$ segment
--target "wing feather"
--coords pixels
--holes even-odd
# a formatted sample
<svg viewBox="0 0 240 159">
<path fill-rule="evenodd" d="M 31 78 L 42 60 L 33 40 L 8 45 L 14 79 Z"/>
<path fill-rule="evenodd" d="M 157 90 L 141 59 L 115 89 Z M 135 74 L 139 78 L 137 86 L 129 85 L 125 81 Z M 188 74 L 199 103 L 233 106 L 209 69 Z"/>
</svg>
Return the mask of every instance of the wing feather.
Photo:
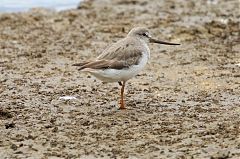
<svg viewBox="0 0 240 159">
<path fill-rule="evenodd" d="M 121 69 L 130 67 L 132 65 L 137 65 L 139 62 L 140 58 L 141 58 L 143 53 L 141 45 L 138 41 L 133 39 L 131 40 L 125 38 L 121 40 L 104 50 L 102 54 L 101 55 L 97 57 L 95 61 L 88 62 L 84 62 L 79 64 L 75 64 L 75 66 L 80 66 L 79 70 L 81 70 L 85 68 L 98 69 L 109 69 L 107 68 L 116 69 Z"/>
</svg>

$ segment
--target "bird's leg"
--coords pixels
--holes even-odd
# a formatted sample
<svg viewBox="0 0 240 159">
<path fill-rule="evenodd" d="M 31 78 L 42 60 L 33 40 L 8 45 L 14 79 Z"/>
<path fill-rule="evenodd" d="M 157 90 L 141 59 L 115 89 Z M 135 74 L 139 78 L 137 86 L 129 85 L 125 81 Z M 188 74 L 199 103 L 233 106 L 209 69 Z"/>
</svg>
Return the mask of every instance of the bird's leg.
<svg viewBox="0 0 240 159">
<path fill-rule="evenodd" d="M 120 80 L 118 83 L 121 87 L 122 85 L 122 84 Z"/>
<path fill-rule="evenodd" d="M 121 89 L 121 94 L 120 105 L 120 109 L 127 109 L 125 108 L 124 99 L 124 93 L 125 81 L 123 81 Z"/>
</svg>

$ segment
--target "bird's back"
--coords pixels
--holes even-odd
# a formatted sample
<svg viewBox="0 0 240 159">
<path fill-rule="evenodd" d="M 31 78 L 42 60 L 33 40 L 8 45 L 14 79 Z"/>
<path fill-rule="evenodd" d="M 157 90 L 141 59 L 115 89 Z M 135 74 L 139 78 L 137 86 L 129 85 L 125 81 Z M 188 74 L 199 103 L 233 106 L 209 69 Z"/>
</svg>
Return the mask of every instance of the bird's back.
<svg viewBox="0 0 240 159">
<path fill-rule="evenodd" d="M 120 61 L 130 59 L 128 58 L 133 58 L 137 56 L 140 56 L 141 53 L 145 51 L 148 51 L 148 48 L 144 48 L 140 39 L 135 38 L 131 37 L 127 37 L 125 38 L 120 40 L 110 46 L 103 51 L 97 58 L 97 60 L 103 60 L 101 59 L 110 60 L 116 60 Z"/>
</svg>

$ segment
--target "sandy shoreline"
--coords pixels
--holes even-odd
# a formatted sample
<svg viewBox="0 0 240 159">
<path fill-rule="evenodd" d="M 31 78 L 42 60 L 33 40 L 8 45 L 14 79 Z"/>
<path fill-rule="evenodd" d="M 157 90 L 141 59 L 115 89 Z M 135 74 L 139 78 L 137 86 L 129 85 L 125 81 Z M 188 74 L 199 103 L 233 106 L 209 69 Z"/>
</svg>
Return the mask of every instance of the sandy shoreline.
<svg viewBox="0 0 240 159">
<path fill-rule="evenodd" d="M 0 157 L 5 158 L 84 158 L 210 158 L 240 158 L 240 85 L 239 81 L 240 73 L 239 35 L 240 21 L 239 4 L 238 0 L 233 0 L 228 2 L 218 1 L 146 1 L 126 0 L 120 1 L 100 0 L 98 1 L 86 1 L 77 9 L 58 12 L 42 9 L 37 9 L 24 13 L 0 14 Z M 150 44 L 151 54 L 151 59 L 145 70 L 127 84 L 126 103 L 129 110 L 123 111 L 118 111 L 119 88 L 118 84 L 103 84 L 91 76 L 80 73 L 71 65 L 84 59 L 96 57 L 105 47 L 123 37 L 133 26 L 147 26 L 158 39 L 174 42 L 180 42 L 181 46 L 174 47 L 154 45 Z M 61 96 L 73 96 L 78 99 L 68 101 L 60 100 Z"/>
</svg>

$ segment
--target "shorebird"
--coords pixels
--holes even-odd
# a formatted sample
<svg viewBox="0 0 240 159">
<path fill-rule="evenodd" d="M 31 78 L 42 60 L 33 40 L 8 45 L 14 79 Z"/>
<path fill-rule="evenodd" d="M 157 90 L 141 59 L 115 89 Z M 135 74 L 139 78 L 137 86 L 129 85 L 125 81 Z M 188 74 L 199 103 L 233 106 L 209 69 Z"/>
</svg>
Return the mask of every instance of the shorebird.
<svg viewBox="0 0 240 159">
<path fill-rule="evenodd" d="M 81 63 L 73 64 L 73 66 L 79 66 L 79 70 L 83 72 L 87 72 L 91 74 L 104 82 L 118 82 L 121 87 L 120 109 L 125 109 L 124 98 L 124 90 L 126 82 L 130 79 L 136 75 L 143 69 L 147 62 L 150 57 L 150 50 L 147 43 L 155 43 L 167 45 L 180 45 L 180 44 L 161 41 L 153 38 L 152 37 L 148 29 L 143 27 L 135 27 L 128 33 L 126 37 L 118 41 L 107 48 L 94 60 L 85 61 Z"/>
</svg>

